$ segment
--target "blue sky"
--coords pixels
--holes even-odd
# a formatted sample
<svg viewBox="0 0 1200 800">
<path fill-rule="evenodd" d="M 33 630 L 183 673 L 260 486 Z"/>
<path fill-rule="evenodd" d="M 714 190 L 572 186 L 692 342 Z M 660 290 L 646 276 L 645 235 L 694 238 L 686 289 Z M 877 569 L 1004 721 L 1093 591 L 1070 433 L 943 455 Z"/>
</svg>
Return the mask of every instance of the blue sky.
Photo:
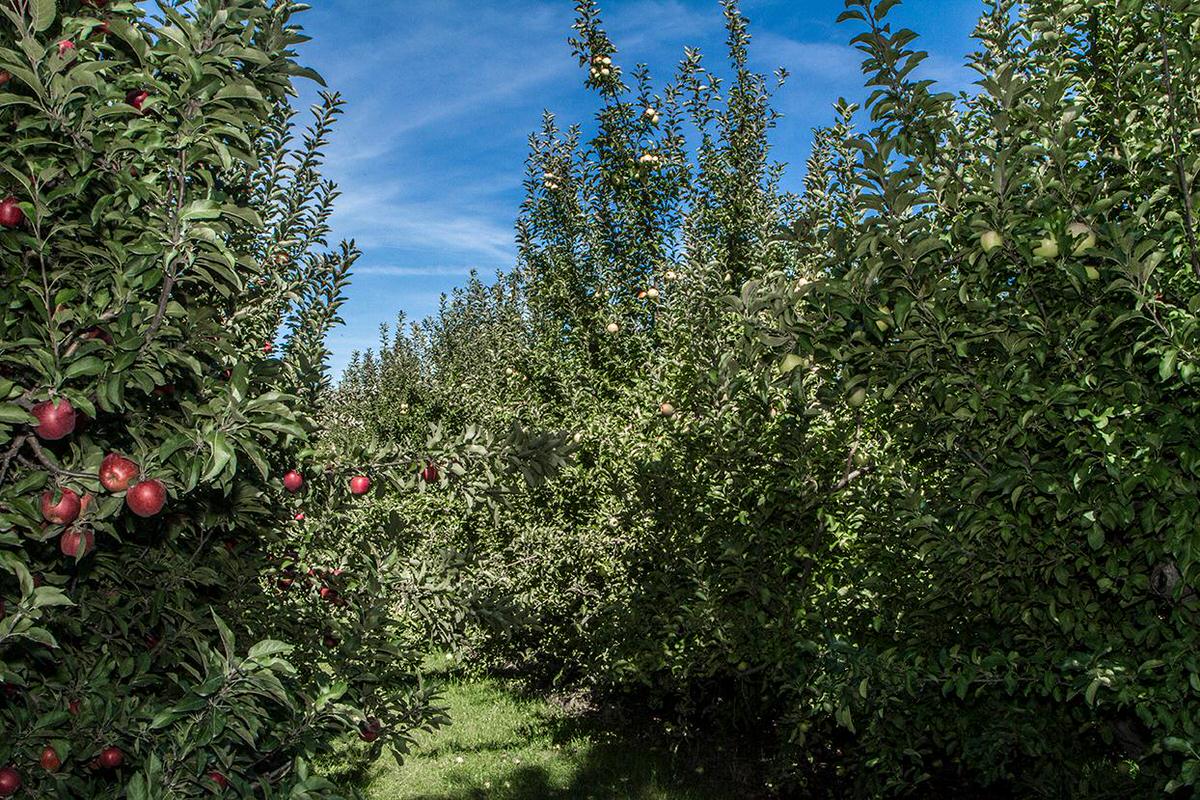
<svg viewBox="0 0 1200 800">
<path fill-rule="evenodd" d="M 520 200 L 527 135 L 539 126 L 543 109 L 553 110 L 564 124 L 591 119 L 596 97 L 582 88 L 583 76 L 566 43 L 573 17 L 573 0 L 317 0 L 303 22 L 314 41 L 302 49 L 302 61 L 318 70 L 349 102 L 329 148 L 326 173 L 343 191 L 333 222 L 335 238 L 355 238 L 363 251 L 343 314 L 348 324 L 331 335 L 334 374 L 338 377 L 353 351 L 375 347 L 380 323 L 391 323 L 400 311 L 416 319 L 435 311 L 441 294 L 464 282 L 471 268 L 487 275 L 514 264 L 513 224 Z M 846 43 L 858 30 L 834 24 L 843 0 L 744 0 L 743 13 L 751 20 L 756 67 L 768 74 L 781 65 L 793 73 L 775 105 L 785 115 L 774 137 L 776 158 L 791 163 L 789 183 L 799 184 L 812 128 L 829 122 L 836 97 L 863 98 L 859 54 Z M 717 0 L 610 0 L 604 3 L 605 26 L 619 49 L 617 61 L 627 69 L 644 61 L 660 83 L 670 77 L 686 46 L 702 48 L 712 68 L 722 62 L 723 20 Z M 972 79 L 961 63 L 972 47 L 969 36 L 982 6 L 980 0 L 907 0 L 890 16 L 922 34 L 921 46 L 932 53 L 924 72 L 953 88 L 964 88 Z"/>
</svg>

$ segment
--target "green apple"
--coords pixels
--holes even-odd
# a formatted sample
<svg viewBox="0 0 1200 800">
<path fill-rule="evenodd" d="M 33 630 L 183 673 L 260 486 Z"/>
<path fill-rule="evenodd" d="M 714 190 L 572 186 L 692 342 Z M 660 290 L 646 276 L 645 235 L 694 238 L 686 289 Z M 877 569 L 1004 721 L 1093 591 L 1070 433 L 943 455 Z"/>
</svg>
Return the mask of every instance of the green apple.
<svg viewBox="0 0 1200 800">
<path fill-rule="evenodd" d="M 1059 253 L 1059 246 L 1056 239 L 1048 236 L 1042 239 L 1039 244 L 1033 251 L 1034 255 L 1044 259 L 1053 259 L 1058 257 Z"/>
<path fill-rule="evenodd" d="M 1077 256 L 1084 254 L 1094 248 L 1096 244 L 1096 235 L 1088 225 L 1082 222 L 1074 222 L 1069 225 L 1067 230 L 1075 242 L 1072 253 Z"/>
</svg>

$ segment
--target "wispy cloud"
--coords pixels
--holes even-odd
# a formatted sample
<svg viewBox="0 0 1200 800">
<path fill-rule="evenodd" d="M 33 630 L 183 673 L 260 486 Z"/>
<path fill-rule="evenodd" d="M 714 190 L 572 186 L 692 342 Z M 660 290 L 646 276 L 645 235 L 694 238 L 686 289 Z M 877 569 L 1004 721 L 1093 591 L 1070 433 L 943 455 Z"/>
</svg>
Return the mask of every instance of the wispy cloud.
<svg viewBox="0 0 1200 800">
<path fill-rule="evenodd" d="M 835 80 L 840 82 L 849 79 L 861 84 L 860 71 L 861 54 L 849 45 L 823 41 L 804 41 L 765 31 L 755 37 L 754 57 L 757 62 L 786 68 L 801 81 L 819 80 L 824 81 Z"/>
<path fill-rule="evenodd" d="M 356 276 L 416 277 L 460 277 L 469 275 L 473 271 L 481 273 L 490 272 L 499 268 L 485 269 L 469 266 L 419 266 L 411 265 L 405 266 L 387 265 L 385 266 L 371 266 L 356 268 L 354 272 Z"/>
</svg>

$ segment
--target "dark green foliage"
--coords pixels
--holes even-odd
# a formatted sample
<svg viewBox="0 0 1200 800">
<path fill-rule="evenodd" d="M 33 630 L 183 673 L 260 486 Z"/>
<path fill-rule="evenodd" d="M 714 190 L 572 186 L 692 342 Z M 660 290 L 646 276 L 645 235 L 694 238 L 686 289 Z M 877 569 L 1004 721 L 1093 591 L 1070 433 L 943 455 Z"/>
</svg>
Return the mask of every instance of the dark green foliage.
<svg viewBox="0 0 1200 800">
<path fill-rule="evenodd" d="M 1071 797 L 1189 795 L 1200 778 L 1200 668 L 1197 623 L 1199 262 L 1195 242 L 1197 11 L 1192 3 L 989 3 L 978 27 L 977 91 L 952 97 L 920 77 L 916 34 L 889 26 L 887 1 L 850 0 L 842 20 L 854 29 L 871 93 L 862 108 L 839 100 L 834 126 L 817 132 L 802 193 L 781 193 L 767 142 L 773 119 L 768 81 L 747 68 L 748 28 L 734 3 L 726 3 L 730 76 L 724 81 L 690 51 L 675 81 L 656 96 L 643 69 L 623 69 L 593 2 L 580 2 L 573 47 L 601 102 L 592 139 L 549 118 L 532 141 L 516 273 L 449 297 L 439 316 L 357 361 L 346 377 L 336 429 L 419 446 L 426 420 L 490 426 L 513 423 L 577 431 L 578 456 L 551 485 L 534 489 L 528 501 L 485 515 L 429 497 L 396 508 L 428 532 L 409 546 L 418 557 L 448 548 L 473 558 L 465 579 L 508 625 L 479 620 L 472 646 L 495 666 L 635 697 L 692 733 L 720 722 L 774 741 L 780 774 L 799 790 L 836 797 L 904 794 Z"/>
</svg>

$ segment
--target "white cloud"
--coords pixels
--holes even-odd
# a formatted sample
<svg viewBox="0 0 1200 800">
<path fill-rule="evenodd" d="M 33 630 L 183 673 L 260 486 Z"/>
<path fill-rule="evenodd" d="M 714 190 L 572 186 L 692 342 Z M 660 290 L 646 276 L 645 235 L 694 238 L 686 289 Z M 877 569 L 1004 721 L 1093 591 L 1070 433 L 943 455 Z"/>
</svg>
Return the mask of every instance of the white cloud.
<svg viewBox="0 0 1200 800">
<path fill-rule="evenodd" d="M 813 41 L 800 41 L 777 34 L 766 32 L 757 34 L 755 38 L 754 56 L 756 61 L 786 68 L 800 81 L 817 78 L 828 80 L 861 82 L 861 54 L 850 46 L 831 42 Z"/>
<path fill-rule="evenodd" d="M 353 270 L 356 276 L 417 277 L 445 277 L 468 276 L 473 270 L 482 274 L 499 268 L 489 268 L 485 269 L 471 266 L 424 266 L 410 265 L 406 266 L 386 265 L 375 266 L 357 267 Z"/>
</svg>

